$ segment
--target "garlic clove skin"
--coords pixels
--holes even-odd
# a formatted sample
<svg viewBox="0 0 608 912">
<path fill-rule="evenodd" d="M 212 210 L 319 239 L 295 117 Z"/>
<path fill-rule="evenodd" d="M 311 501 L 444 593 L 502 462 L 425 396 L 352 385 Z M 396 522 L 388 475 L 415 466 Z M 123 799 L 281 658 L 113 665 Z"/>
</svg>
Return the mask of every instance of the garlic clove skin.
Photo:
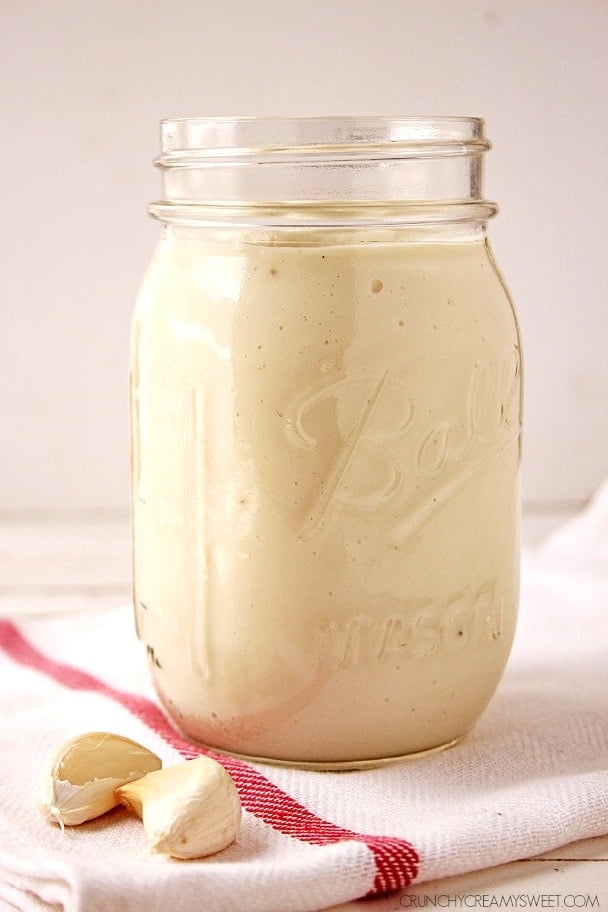
<svg viewBox="0 0 608 912">
<path fill-rule="evenodd" d="M 162 762 L 157 756 L 138 743 L 119 735 L 105 732 L 92 732 L 73 737 L 59 746 L 47 760 L 40 774 L 36 794 L 38 806 L 44 818 L 63 827 L 78 825 L 102 815 L 119 804 L 115 792 L 118 787 L 161 768 Z"/>
<path fill-rule="evenodd" d="M 118 799 L 141 818 L 150 841 L 150 851 L 182 859 L 199 858 L 219 852 L 234 841 L 238 832 L 241 816 L 241 805 L 236 788 L 230 776 L 221 765 L 211 758 L 203 756 L 149 774 L 116 790 Z"/>
</svg>

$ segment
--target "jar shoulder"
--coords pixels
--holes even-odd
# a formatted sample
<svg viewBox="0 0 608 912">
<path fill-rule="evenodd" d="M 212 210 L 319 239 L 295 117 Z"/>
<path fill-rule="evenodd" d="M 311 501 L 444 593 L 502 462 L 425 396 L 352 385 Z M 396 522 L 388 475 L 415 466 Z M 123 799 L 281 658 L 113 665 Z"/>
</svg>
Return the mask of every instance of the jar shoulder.
<svg viewBox="0 0 608 912">
<path fill-rule="evenodd" d="M 302 325 L 309 322 L 338 323 L 351 320 L 361 332 L 377 326 L 402 327 L 413 321 L 418 331 L 430 320 L 430 327 L 440 321 L 451 326 L 494 325 L 518 332 L 513 307 L 502 275 L 487 242 L 444 244 L 373 243 L 296 246 L 274 244 L 212 243 L 190 238 L 182 241 L 164 240 L 158 245 L 139 291 L 134 320 L 167 327 L 174 320 L 214 325 L 229 324 L 236 329 L 240 322 L 252 321 L 263 327 L 285 317 Z"/>
</svg>

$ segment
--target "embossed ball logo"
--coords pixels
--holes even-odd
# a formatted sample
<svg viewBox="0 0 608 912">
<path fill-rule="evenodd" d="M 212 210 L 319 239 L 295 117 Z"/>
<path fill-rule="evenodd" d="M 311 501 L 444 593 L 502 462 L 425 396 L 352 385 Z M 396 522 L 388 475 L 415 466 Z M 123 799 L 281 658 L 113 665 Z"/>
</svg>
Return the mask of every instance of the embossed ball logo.
<svg viewBox="0 0 608 912">
<path fill-rule="evenodd" d="M 397 376 L 388 371 L 376 376 L 364 374 L 337 379 L 315 390 L 308 390 L 291 403 L 283 414 L 284 431 L 289 442 L 297 448 L 313 452 L 322 444 L 319 433 L 313 430 L 315 414 L 322 405 L 332 399 L 341 443 L 333 455 L 329 468 L 303 518 L 299 535 L 304 541 L 322 532 L 336 512 L 376 514 L 390 513 L 391 538 L 395 541 L 403 541 L 488 463 L 497 458 L 518 440 L 521 431 L 520 360 L 518 348 L 514 348 L 501 361 L 477 361 L 463 384 L 461 395 L 451 391 L 443 410 L 422 408 L 420 398 L 412 394 L 406 376 Z"/>
</svg>

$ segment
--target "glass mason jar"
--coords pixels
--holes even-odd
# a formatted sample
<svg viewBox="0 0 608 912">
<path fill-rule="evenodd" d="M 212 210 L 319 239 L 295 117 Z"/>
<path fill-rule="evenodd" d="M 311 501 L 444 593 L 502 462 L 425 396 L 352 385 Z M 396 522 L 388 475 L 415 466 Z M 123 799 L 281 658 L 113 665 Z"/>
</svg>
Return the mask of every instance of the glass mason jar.
<svg viewBox="0 0 608 912">
<path fill-rule="evenodd" d="M 485 222 L 497 209 L 482 196 L 483 121 L 475 118 L 196 118 L 162 123 L 163 199 L 149 210 L 162 223 L 162 237 L 140 291 L 133 324 L 131 382 L 135 607 L 139 636 L 145 642 L 156 687 L 167 712 L 190 738 L 226 752 L 317 769 L 360 767 L 450 746 L 474 725 L 497 686 L 510 651 L 517 611 L 521 386 L 519 333 L 513 307 L 486 239 Z"/>
</svg>

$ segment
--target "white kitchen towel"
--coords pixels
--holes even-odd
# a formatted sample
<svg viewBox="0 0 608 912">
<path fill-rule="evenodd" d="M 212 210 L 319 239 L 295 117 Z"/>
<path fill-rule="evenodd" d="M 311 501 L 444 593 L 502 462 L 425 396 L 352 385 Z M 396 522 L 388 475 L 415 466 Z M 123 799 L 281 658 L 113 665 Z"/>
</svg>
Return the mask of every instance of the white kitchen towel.
<svg viewBox="0 0 608 912">
<path fill-rule="evenodd" d="M 63 739 L 88 730 L 120 732 L 150 747 L 167 765 L 198 754 L 167 722 L 150 688 L 142 650 L 135 639 L 128 609 L 0 622 L 0 908 L 60 912 L 309 912 L 351 899 L 393 890 L 404 894 L 408 885 L 522 858 L 575 840 L 608 833 L 608 484 L 589 509 L 534 552 L 524 555 L 520 620 L 514 648 L 504 679 L 481 721 L 460 744 L 444 753 L 375 770 L 344 773 L 314 773 L 221 759 L 235 779 L 245 811 L 238 842 L 213 858 L 185 863 L 146 856 L 142 824 L 122 809 L 66 832 L 44 822 L 34 803 L 35 784 L 42 761 Z"/>
</svg>

